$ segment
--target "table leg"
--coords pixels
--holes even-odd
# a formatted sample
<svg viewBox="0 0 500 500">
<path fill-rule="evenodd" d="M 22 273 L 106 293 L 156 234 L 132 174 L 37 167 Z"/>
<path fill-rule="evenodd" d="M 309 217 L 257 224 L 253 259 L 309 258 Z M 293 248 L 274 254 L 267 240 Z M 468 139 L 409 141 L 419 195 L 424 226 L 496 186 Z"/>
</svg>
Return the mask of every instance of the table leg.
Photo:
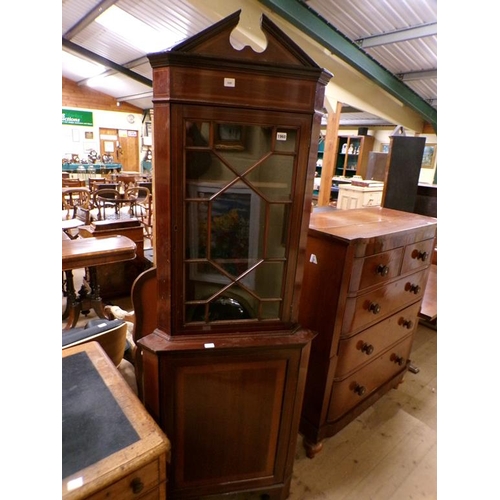
<svg viewBox="0 0 500 500">
<path fill-rule="evenodd" d="M 66 276 L 66 281 L 67 301 L 65 310 L 62 317 L 63 320 L 68 318 L 66 325 L 64 329 L 66 330 L 72 328 L 76 325 L 81 309 L 81 301 L 77 298 L 76 291 L 74 287 L 73 275 L 72 270 L 68 270 L 64 272 Z"/>
<path fill-rule="evenodd" d="M 89 273 L 90 295 L 90 307 L 93 308 L 97 315 L 101 318 L 107 318 L 105 313 L 104 308 L 100 294 L 100 289 L 97 278 L 97 272 L 95 267 L 88 267 Z"/>
<path fill-rule="evenodd" d="M 65 271 L 67 284 L 67 302 L 65 311 L 62 318 L 63 320 L 68 318 L 64 330 L 67 330 L 75 327 L 78 321 L 81 312 L 86 312 L 93 308 L 99 318 L 107 319 L 104 309 L 97 280 L 96 267 L 89 267 L 89 276 L 90 294 L 85 291 L 80 291 L 78 297 L 76 293 L 73 280 L 73 274 L 71 270 Z"/>
</svg>

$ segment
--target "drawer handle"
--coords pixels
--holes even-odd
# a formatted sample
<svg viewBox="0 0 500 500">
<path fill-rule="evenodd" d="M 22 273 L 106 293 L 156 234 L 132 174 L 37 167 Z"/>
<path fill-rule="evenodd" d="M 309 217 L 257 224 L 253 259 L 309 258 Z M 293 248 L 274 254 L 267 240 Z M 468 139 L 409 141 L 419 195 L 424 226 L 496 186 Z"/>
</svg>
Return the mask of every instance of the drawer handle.
<svg viewBox="0 0 500 500">
<path fill-rule="evenodd" d="M 381 310 L 381 306 L 377 303 L 372 303 L 374 302 L 370 303 L 368 310 L 374 314 L 379 314 Z"/>
<path fill-rule="evenodd" d="M 363 386 L 357 383 L 355 383 L 353 389 L 354 392 L 360 396 L 364 395 L 366 391 L 366 387 Z"/>
<path fill-rule="evenodd" d="M 412 253 L 412 258 L 419 260 L 422 260 L 424 263 L 429 257 L 429 253 L 424 251 L 424 252 L 416 250 L 415 249 Z"/>
<path fill-rule="evenodd" d="M 414 328 L 413 327 L 413 321 L 404 319 L 403 318 L 400 324 L 405 328 L 410 329 Z"/>
<path fill-rule="evenodd" d="M 363 343 L 361 347 L 361 351 L 367 354 L 367 355 L 371 355 L 374 351 L 374 349 L 373 345 L 365 343 Z"/>
<path fill-rule="evenodd" d="M 138 477 L 137 477 L 133 479 L 130 484 L 132 490 L 134 494 L 137 494 L 141 492 L 144 488 L 144 484 L 140 478 Z"/>
<path fill-rule="evenodd" d="M 415 284 L 407 282 L 405 286 L 405 291 L 416 294 L 420 293 L 421 289 L 421 287 L 417 284 Z"/>
<path fill-rule="evenodd" d="M 393 353 L 389 359 L 400 366 L 403 366 L 405 361 L 404 358 Z"/>
<path fill-rule="evenodd" d="M 389 267 L 381 264 L 377 266 L 376 273 L 380 275 L 381 276 L 387 276 L 389 272 Z"/>
</svg>

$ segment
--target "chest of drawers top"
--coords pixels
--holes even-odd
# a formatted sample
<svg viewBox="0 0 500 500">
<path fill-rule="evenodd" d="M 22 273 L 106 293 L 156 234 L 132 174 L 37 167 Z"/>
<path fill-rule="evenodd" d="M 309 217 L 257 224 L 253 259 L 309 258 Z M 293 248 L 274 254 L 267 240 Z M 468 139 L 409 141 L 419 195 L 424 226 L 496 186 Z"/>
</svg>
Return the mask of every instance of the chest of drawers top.
<svg viewBox="0 0 500 500">
<path fill-rule="evenodd" d="M 436 234 L 437 219 L 431 217 L 379 207 L 367 207 L 358 209 L 346 210 L 320 210 L 312 212 L 309 227 L 309 233 L 315 236 L 333 240 L 354 247 L 354 257 L 363 257 L 400 247 L 412 244 L 419 241 L 434 238 Z"/>
</svg>

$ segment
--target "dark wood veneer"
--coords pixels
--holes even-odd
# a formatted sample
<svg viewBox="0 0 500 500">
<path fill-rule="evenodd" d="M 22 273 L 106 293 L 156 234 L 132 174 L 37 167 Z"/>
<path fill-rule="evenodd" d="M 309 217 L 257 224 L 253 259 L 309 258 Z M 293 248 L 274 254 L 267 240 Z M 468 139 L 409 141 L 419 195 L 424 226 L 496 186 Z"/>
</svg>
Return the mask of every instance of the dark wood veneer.
<svg viewBox="0 0 500 500">
<path fill-rule="evenodd" d="M 138 341 L 144 404 L 173 442 L 169 481 L 169 498 L 203 498 L 207 496 L 245 492 L 260 493 L 274 499 L 286 499 L 289 491 L 309 354 L 314 332 L 298 325 L 298 309 L 310 212 L 315 159 L 311 152 L 317 149 L 325 86 L 330 76 L 263 15 L 262 27 L 267 39 L 267 48 L 259 54 L 248 47 L 236 51 L 228 41 L 240 18 L 238 12 L 168 51 L 148 55 L 153 68 L 155 212 L 155 254 L 158 296 L 156 330 Z M 236 219 L 239 224 L 224 241 L 231 241 L 229 250 L 216 232 Z M 238 304 L 233 311 L 244 312 L 240 319 L 230 319 L 222 305 L 232 302 Z M 236 140 L 220 140 L 220 131 L 235 125 Z"/>
</svg>

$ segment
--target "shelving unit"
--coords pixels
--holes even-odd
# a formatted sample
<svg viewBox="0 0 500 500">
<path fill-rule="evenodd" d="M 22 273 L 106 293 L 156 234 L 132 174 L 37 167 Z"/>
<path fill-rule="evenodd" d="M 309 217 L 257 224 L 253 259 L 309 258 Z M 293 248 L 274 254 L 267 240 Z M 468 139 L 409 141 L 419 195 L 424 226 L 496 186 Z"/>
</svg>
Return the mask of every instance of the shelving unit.
<svg viewBox="0 0 500 500">
<path fill-rule="evenodd" d="M 324 152 L 325 142 L 325 138 L 322 134 L 319 139 L 318 146 L 318 151 L 315 171 L 315 175 L 313 191 L 313 200 L 317 201 L 318 197 L 322 171 L 323 158 Z"/>
<path fill-rule="evenodd" d="M 366 168 L 368 161 L 368 153 L 373 149 L 374 141 L 374 136 L 365 135 L 363 136 L 339 136 L 338 141 L 338 146 L 336 158 L 335 176 L 350 177 L 358 174 L 364 178 L 366 174 Z"/>
</svg>

